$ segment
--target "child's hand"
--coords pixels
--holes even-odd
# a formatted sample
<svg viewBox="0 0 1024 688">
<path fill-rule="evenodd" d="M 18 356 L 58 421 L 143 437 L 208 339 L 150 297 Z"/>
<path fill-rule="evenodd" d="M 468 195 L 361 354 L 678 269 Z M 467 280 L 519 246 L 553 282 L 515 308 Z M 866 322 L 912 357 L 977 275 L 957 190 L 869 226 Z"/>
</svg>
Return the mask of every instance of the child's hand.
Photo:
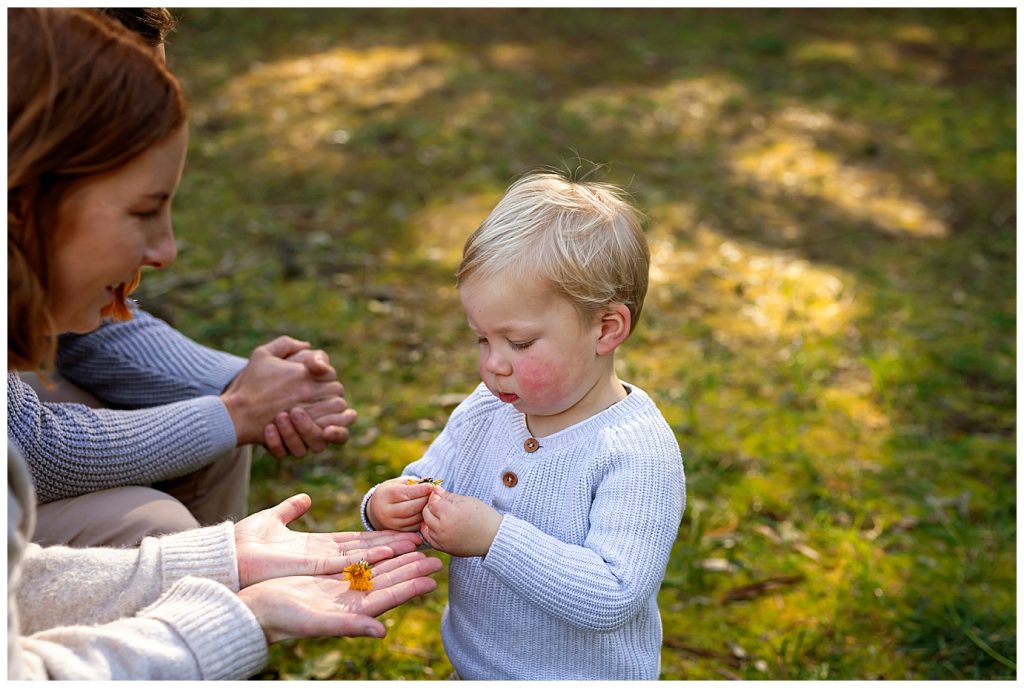
<svg viewBox="0 0 1024 688">
<path fill-rule="evenodd" d="M 405 476 L 382 482 L 373 493 L 367 506 L 367 514 L 372 525 L 379 530 L 418 531 L 422 522 L 422 512 L 429 497 L 436 487 L 432 484 L 426 483 L 410 485 L 406 484 L 408 478 Z"/>
<path fill-rule="evenodd" d="M 502 521 L 502 516 L 494 509 L 478 499 L 448 492 L 436 487 L 422 513 L 423 519 L 421 534 L 434 548 L 452 555 L 465 557 L 486 555 Z"/>
</svg>

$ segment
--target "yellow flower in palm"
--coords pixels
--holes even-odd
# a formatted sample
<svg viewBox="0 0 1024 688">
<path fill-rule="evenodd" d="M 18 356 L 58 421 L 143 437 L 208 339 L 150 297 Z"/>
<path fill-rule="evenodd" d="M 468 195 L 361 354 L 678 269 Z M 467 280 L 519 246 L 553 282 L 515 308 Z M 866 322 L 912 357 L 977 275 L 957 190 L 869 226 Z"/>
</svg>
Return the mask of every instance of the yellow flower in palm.
<svg viewBox="0 0 1024 688">
<path fill-rule="evenodd" d="M 346 579 L 350 584 L 350 589 L 364 591 L 369 591 L 373 589 L 373 573 L 369 563 L 365 560 L 361 560 L 343 569 L 343 573 Z"/>
</svg>

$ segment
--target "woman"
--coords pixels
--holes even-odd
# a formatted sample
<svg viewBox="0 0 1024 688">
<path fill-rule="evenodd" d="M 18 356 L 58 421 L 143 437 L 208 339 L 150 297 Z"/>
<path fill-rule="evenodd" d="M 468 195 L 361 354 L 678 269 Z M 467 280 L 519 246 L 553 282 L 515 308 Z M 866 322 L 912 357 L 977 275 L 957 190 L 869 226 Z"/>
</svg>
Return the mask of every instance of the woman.
<svg viewBox="0 0 1024 688">
<path fill-rule="evenodd" d="M 44 549 L 30 543 L 35 507 L 29 473 L 16 447 L 8 443 L 8 673 L 10 678 L 242 678 L 256 672 L 266 660 L 268 642 L 320 635 L 384 635 L 384 627 L 372 617 L 436 586 L 427 576 L 440 568 L 440 561 L 415 552 L 420 537 L 389 533 L 377 539 L 359 534 L 300 534 L 285 527 L 310 507 L 304 494 L 241 521 L 144 540 L 138 549 Z M 95 329 L 103 312 L 119 305 L 142 265 L 160 266 L 173 257 L 169 206 L 181 175 L 187 142 L 186 113 L 181 91 L 173 77 L 130 35 L 87 11 L 70 9 L 12 9 L 8 11 L 8 166 L 9 370 L 41 370 L 52 366 L 54 336 L 61 332 Z M 374 590 L 367 593 L 349 589 L 339 572 L 362 558 L 375 565 Z"/>
<path fill-rule="evenodd" d="M 32 472 L 39 507 L 34 538 L 38 543 L 83 546 L 137 545 L 144 536 L 184 530 L 246 516 L 251 443 L 262 442 L 280 459 L 285 455 L 282 440 L 295 455 L 324 450 L 327 442 L 344 442 L 354 416 L 325 354 L 285 336 L 256 349 L 248 360 L 200 346 L 136 307 L 131 322 L 110 323 L 86 336 L 65 333 L 58 356 L 64 359 L 59 371 L 83 387 L 77 390 L 65 380 L 45 390 L 32 372 L 8 377 L 8 432 Z M 75 177 L 91 165 L 109 166 L 139 151 L 110 135 L 67 160 L 40 149 L 27 150 L 21 166 L 10 171 L 9 186 L 19 205 L 43 209 L 59 208 Z M 153 243 L 144 262 L 159 268 L 175 257 L 168 215 L 147 220 Z M 64 122 L 66 132 L 52 132 L 46 144 L 61 152 L 72 152 L 69 145 L 95 134 L 90 116 Z M 32 248 L 34 218 L 13 213 L 14 255 L 34 261 L 44 254 Z M 119 209 L 108 220 L 121 227 L 129 213 L 141 222 L 136 209 L 119 208 L 126 187 L 114 184 L 105 197 L 84 200 L 102 213 Z M 47 106 L 45 91 L 15 89 L 12 112 Z M 60 245 L 77 262 L 119 257 L 97 243 L 76 254 L 74 245 Z M 90 93 L 110 72 L 88 73 L 90 62 L 72 65 L 94 82 L 64 92 L 69 100 Z M 35 65 L 12 63 L 10 78 L 32 85 Z M 32 285 L 13 273 L 8 277 L 12 304 L 23 305 L 21 290 Z M 160 18 L 157 10 L 112 9 L 122 21 L 137 17 Z M 128 285 L 117 288 L 117 302 L 109 310 L 127 316 L 130 312 L 119 307 Z M 9 309 L 9 330 L 22 321 L 18 309 Z M 74 309 L 75 285 L 61 301 Z M 23 176 L 63 183 L 24 184 Z M 151 54 L 163 56 L 162 47 L 152 46 Z M 82 101 L 87 113 L 95 103 Z M 107 276 L 120 283 L 124 276 Z M 73 322 L 71 332 L 82 331 Z M 36 141 L 22 136 L 21 143 Z"/>
</svg>

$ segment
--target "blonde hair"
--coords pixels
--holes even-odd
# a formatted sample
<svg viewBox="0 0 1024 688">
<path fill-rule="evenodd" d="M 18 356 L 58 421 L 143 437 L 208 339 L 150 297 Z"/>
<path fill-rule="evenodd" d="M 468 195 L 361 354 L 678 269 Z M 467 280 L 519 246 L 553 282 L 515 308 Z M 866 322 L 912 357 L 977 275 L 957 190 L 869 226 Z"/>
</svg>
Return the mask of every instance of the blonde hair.
<svg viewBox="0 0 1024 688">
<path fill-rule="evenodd" d="M 649 251 L 643 231 L 641 214 L 629 201 L 624 191 L 610 184 L 569 180 L 557 173 L 537 171 L 513 183 L 496 207 L 466 242 L 456 277 L 459 286 L 471 278 L 492 278 L 499 274 L 509 274 L 514 278 L 542 278 L 574 306 L 584 322 L 610 305 L 622 302 L 631 313 L 630 333 L 638 322 L 648 285 Z"/>
</svg>

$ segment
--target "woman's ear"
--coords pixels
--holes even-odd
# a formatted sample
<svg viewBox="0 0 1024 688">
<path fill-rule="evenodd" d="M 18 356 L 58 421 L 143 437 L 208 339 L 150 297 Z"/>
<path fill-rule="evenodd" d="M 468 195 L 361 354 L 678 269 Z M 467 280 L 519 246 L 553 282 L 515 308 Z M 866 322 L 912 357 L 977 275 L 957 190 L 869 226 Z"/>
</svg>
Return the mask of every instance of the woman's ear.
<svg viewBox="0 0 1024 688">
<path fill-rule="evenodd" d="M 630 335 L 631 319 L 631 314 L 626 304 L 618 303 L 610 306 L 599 315 L 599 334 L 596 344 L 596 351 L 598 355 L 606 355 L 612 353 Z"/>
</svg>

